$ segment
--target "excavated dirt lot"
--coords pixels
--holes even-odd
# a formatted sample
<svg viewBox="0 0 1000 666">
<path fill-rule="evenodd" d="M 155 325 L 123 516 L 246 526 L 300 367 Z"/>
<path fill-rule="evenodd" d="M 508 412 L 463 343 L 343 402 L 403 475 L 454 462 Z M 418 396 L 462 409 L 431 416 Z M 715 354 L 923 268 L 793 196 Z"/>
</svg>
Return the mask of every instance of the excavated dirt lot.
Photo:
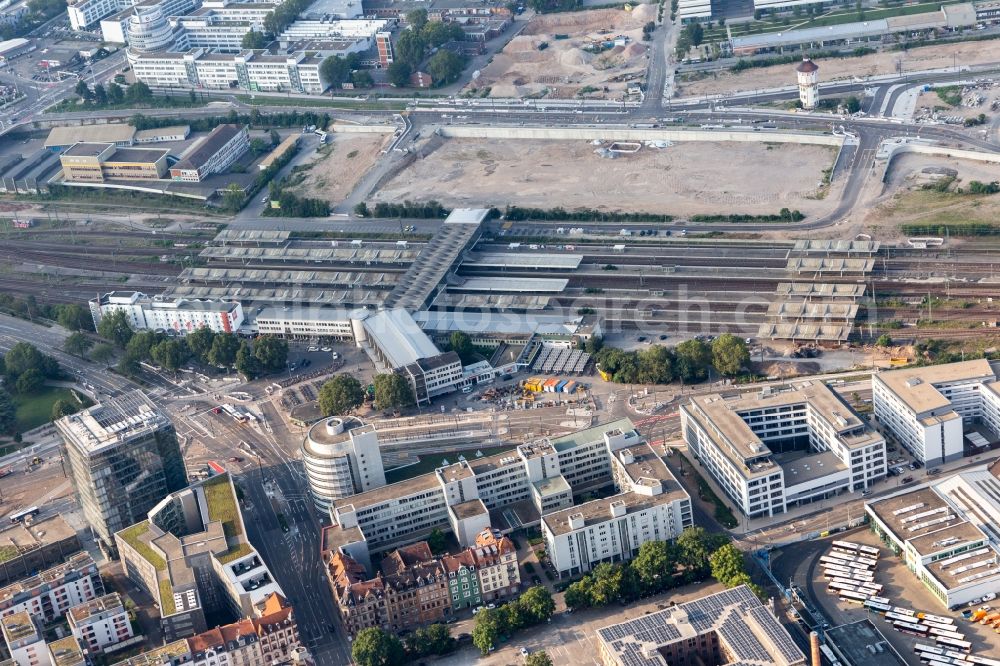
<svg viewBox="0 0 1000 666">
<path fill-rule="evenodd" d="M 364 175 L 379 158 L 381 148 L 392 140 L 392 134 L 370 133 L 339 133 L 333 132 L 328 135 L 331 142 L 316 152 L 306 164 L 310 165 L 305 180 L 293 189 L 298 192 L 334 203 L 338 203 L 347 197 Z"/>
<path fill-rule="evenodd" d="M 656 18 L 656 6 L 651 4 L 638 5 L 631 11 L 608 9 L 536 16 L 481 72 L 480 77 L 469 86 L 478 89 L 491 88 L 490 95 L 499 97 L 528 96 L 556 98 L 572 98 L 585 89 L 581 96 L 596 98 L 613 98 L 621 96 L 630 80 L 641 80 L 648 62 L 648 43 L 642 41 L 642 25 Z M 584 47 L 624 36 L 627 42 L 598 53 L 588 52 Z M 548 44 L 543 50 L 538 50 L 542 43 Z M 557 40 L 556 35 L 567 36 Z"/>
<path fill-rule="evenodd" d="M 1000 58 L 1000 39 L 976 42 L 919 47 L 903 52 L 884 52 L 861 57 L 834 59 L 818 59 L 820 83 L 876 75 L 890 74 L 897 71 L 897 62 L 902 56 L 902 65 L 905 71 L 916 71 L 951 68 L 957 63 L 961 66 L 997 62 Z M 692 96 L 788 86 L 795 84 L 795 64 L 747 70 L 734 75 L 726 71 L 698 80 L 684 81 L 684 75 L 678 76 L 679 96 Z"/>
<path fill-rule="evenodd" d="M 807 215 L 823 213 L 833 206 L 840 194 L 837 186 L 824 196 L 822 184 L 823 170 L 831 167 L 837 153 L 830 147 L 789 144 L 725 143 L 689 142 L 658 149 L 644 146 L 639 152 L 609 160 L 594 153 L 600 147 L 586 141 L 553 141 L 450 139 L 392 179 L 375 196 L 376 201 L 437 200 L 447 206 L 520 205 L 547 208 L 557 207 L 665 213 L 677 215 L 733 213 L 776 214 L 784 207 L 800 210 Z"/>
</svg>

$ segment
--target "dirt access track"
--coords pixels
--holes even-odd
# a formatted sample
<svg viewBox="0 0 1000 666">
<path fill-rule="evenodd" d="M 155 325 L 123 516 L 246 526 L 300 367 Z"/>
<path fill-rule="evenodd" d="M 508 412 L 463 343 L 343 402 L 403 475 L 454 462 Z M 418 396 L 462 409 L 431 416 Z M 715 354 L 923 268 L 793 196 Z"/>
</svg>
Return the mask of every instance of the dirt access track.
<svg viewBox="0 0 1000 666">
<path fill-rule="evenodd" d="M 991 63 L 1000 61 L 1000 39 L 974 42 L 926 46 L 910 49 L 904 52 L 885 52 L 859 57 L 818 59 L 821 96 L 823 83 L 877 75 L 885 75 L 897 72 L 897 62 L 901 59 L 904 72 L 954 68 L 956 61 L 961 66 Z M 678 75 L 679 90 L 676 96 L 686 97 L 789 86 L 795 85 L 795 63 L 742 71 L 735 74 L 723 69 L 698 80 L 683 81 L 686 75 Z"/>
<path fill-rule="evenodd" d="M 516 140 L 450 139 L 389 181 L 374 197 L 379 202 L 438 200 L 447 207 L 516 205 L 546 208 L 560 207 L 686 215 L 732 213 L 775 214 L 785 207 L 811 215 L 823 214 L 834 206 L 840 192 L 837 186 L 823 197 L 823 171 L 833 166 L 835 148 L 809 145 L 723 142 L 684 142 L 661 148 L 643 146 L 638 152 L 610 159 L 594 153 L 602 147 L 583 140 Z"/>
<path fill-rule="evenodd" d="M 500 97 L 572 98 L 578 95 L 593 98 L 618 99 L 626 89 L 629 81 L 641 81 L 648 63 L 648 42 L 642 41 L 642 25 L 656 18 L 656 4 L 636 5 L 632 11 L 605 9 L 535 16 L 522 31 L 507 44 L 480 73 L 479 78 L 470 84 L 469 88 L 483 89 L 489 87 L 491 96 Z M 626 44 L 613 46 L 598 53 L 585 50 L 587 46 L 615 40 L 623 36 Z"/>
</svg>

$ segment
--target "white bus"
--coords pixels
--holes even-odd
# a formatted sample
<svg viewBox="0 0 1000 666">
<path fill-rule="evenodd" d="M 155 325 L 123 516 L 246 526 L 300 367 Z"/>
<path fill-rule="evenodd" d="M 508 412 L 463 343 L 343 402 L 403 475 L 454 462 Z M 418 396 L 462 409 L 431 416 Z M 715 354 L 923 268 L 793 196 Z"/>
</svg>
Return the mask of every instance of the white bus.
<svg viewBox="0 0 1000 666">
<path fill-rule="evenodd" d="M 928 613 L 918 613 L 917 615 L 923 620 L 929 620 L 937 623 L 955 625 L 955 621 L 951 618 L 933 615 Z"/>
<path fill-rule="evenodd" d="M 861 592 L 854 586 L 846 583 L 838 582 L 831 582 L 828 587 L 832 590 L 840 591 Z"/>
<path fill-rule="evenodd" d="M 868 599 L 868 595 L 850 591 L 839 591 L 838 595 L 842 600 L 854 603 L 863 604 Z"/>
<path fill-rule="evenodd" d="M 894 607 L 893 612 L 900 614 L 909 616 L 913 617 L 917 614 L 913 610 L 902 607 Z"/>
<path fill-rule="evenodd" d="M 884 613 L 888 612 L 891 608 L 891 606 L 887 604 L 879 602 L 874 600 L 876 598 L 870 598 L 864 602 L 864 606 L 870 609 L 879 612 Z"/>
<path fill-rule="evenodd" d="M 954 631 L 941 629 L 933 627 L 928 627 L 929 633 L 933 636 L 937 637 L 938 636 L 961 641 L 965 638 L 964 634 Z"/>
<path fill-rule="evenodd" d="M 1000 660 L 983 657 L 974 655 L 970 655 L 966 657 L 966 661 L 970 662 L 979 666 L 1000 666 Z"/>
<path fill-rule="evenodd" d="M 885 613 L 885 619 L 888 621 L 892 621 L 897 620 L 907 622 L 912 622 L 913 618 L 912 617 L 897 613 L 893 611 L 889 611 Z"/>
<path fill-rule="evenodd" d="M 872 557 L 878 557 L 880 553 L 879 549 L 874 547 L 868 546 L 846 541 L 833 541 L 832 545 L 835 549 L 839 549 L 846 552 L 869 556 Z"/>
<path fill-rule="evenodd" d="M 892 623 L 893 628 L 901 632 L 906 633 L 920 637 L 926 637 L 928 633 L 927 627 L 916 623 L 899 620 L 894 620 Z"/>
<path fill-rule="evenodd" d="M 961 652 L 967 654 L 971 651 L 971 643 L 967 641 L 959 639 L 937 636 L 933 639 L 940 645 L 947 646 L 950 648 Z"/>
</svg>

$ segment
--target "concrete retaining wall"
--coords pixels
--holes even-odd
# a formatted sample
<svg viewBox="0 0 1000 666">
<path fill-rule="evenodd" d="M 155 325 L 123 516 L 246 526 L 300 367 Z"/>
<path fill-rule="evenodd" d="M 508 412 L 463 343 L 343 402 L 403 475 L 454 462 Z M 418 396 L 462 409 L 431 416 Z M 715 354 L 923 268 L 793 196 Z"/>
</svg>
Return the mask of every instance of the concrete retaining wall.
<svg viewBox="0 0 1000 666">
<path fill-rule="evenodd" d="M 882 176 L 882 183 L 887 182 L 888 177 L 892 163 L 897 155 L 905 153 L 911 153 L 972 160 L 982 162 L 1000 164 L 1000 153 L 989 153 L 949 147 L 945 146 L 911 143 L 899 143 L 883 149 L 889 151 Z"/>
<path fill-rule="evenodd" d="M 390 134 L 396 131 L 398 126 L 394 124 L 380 125 L 357 125 L 346 123 L 338 123 L 329 125 L 328 130 L 337 133 L 383 133 Z"/>
<path fill-rule="evenodd" d="M 649 129 L 610 127 L 577 127 L 555 128 L 520 127 L 451 126 L 442 126 L 439 130 L 441 135 L 450 138 L 487 138 L 553 140 L 621 140 L 634 141 L 665 140 L 674 142 L 689 141 L 718 141 L 792 143 L 826 145 L 840 147 L 846 138 L 829 134 L 736 130 L 710 130 Z"/>
</svg>

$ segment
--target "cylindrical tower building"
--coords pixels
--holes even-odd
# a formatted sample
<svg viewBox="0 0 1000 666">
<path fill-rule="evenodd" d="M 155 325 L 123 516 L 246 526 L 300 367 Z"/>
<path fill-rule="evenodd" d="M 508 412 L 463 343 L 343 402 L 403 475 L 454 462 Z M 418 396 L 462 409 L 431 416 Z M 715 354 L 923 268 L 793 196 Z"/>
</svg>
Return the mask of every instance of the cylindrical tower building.
<svg viewBox="0 0 1000 666">
<path fill-rule="evenodd" d="M 303 459 L 308 482 L 315 506 L 321 511 L 328 511 L 332 500 L 345 497 L 383 486 L 386 482 L 375 426 L 363 424 L 360 420 L 349 417 L 333 417 L 319 421 L 312 426 L 302 444 Z"/>
<path fill-rule="evenodd" d="M 818 73 L 819 67 L 810 59 L 804 57 L 802 61 L 796 68 L 799 97 L 803 109 L 812 109 L 816 108 L 819 98 Z"/>
</svg>

